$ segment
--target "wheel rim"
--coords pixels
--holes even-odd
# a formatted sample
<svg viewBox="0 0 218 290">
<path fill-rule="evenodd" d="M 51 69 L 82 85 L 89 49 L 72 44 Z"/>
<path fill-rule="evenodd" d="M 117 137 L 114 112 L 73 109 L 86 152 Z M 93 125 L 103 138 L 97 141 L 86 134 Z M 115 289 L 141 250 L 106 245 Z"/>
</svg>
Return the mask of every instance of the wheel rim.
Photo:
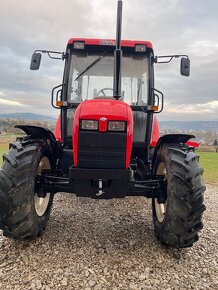
<svg viewBox="0 0 218 290">
<path fill-rule="evenodd" d="M 43 216 L 47 209 L 49 203 L 50 197 L 50 193 L 46 193 L 46 195 L 44 198 L 38 196 L 38 193 L 35 193 L 34 198 L 34 200 L 35 210 L 38 216 Z M 39 174 L 43 171 L 41 170 L 47 170 L 51 169 L 50 159 L 49 161 L 48 157 L 44 156 L 40 161 L 39 166 L 38 164 L 37 174 Z"/>
<path fill-rule="evenodd" d="M 158 203 L 158 199 L 156 197 L 154 200 L 155 206 L 155 208 L 156 216 L 159 222 L 163 222 L 163 221 L 165 217 L 167 204 L 167 200 L 166 199 L 165 203 Z M 159 163 L 156 174 L 159 175 L 161 175 L 166 176 L 166 172 L 167 173 L 165 164 L 162 162 L 160 163 Z"/>
</svg>

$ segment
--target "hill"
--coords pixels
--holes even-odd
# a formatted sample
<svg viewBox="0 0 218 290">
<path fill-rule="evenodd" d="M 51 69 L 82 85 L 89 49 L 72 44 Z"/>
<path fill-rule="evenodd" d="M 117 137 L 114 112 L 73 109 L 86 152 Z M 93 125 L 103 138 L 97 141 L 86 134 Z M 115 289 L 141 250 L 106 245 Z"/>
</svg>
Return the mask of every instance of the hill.
<svg viewBox="0 0 218 290">
<path fill-rule="evenodd" d="M 176 130 L 187 131 L 191 130 L 198 131 L 209 131 L 218 132 L 218 121 L 159 121 L 160 129 L 163 130 Z M 17 112 L 17 113 L 4 114 L 0 114 L 0 118 L 1 120 L 10 119 L 16 120 L 35 121 L 56 121 L 57 118 L 50 116 L 48 116 L 37 114 L 26 112 L 28 113 L 21 113 Z"/>
<path fill-rule="evenodd" d="M 38 114 L 28 113 L 11 113 L 9 114 L 0 114 L 0 119 L 14 119 L 19 120 L 38 121 L 55 121 L 56 119 L 56 118 L 49 116 L 42 115 Z"/>
<path fill-rule="evenodd" d="M 191 130 L 200 131 L 209 131 L 218 132 L 218 121 L 160 121 L 160 129 L 163 130 L 169 130 L 167 129 L 176 130 L 183 130 L 187 131 Z"/>
</svg>

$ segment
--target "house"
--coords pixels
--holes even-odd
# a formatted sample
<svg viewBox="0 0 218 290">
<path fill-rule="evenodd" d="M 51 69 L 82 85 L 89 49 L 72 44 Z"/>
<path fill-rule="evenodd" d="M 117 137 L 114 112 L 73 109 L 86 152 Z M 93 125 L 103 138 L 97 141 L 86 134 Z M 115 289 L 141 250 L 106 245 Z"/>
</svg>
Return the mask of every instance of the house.
<svg viewBox="0 0 218 290">
<path fill-rule="evenodd" d="M 0 126 L 0 135 L 4 135 L 6 133 L 6 129 L 2 126 Z"/>
</svg>

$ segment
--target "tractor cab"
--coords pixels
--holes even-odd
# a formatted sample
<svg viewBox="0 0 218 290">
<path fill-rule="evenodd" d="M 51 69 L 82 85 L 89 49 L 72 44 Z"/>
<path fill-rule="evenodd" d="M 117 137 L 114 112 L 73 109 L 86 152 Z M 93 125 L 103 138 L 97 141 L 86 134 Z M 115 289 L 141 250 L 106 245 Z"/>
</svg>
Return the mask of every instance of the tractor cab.
<svg viewBox="0 0 218 290">
<path fill-rule="evenodd" d="M 67 99 L 69 103 L 73 104 L 92 99 L 101 98 L 113 98 L 114 56 L 115 40 L 94 39 L 70 39 L 68 43 L 69 59 L 69 74 L 67 88 Z M 141 42 L 131 41 L 121 41 L 121 45 L 123 53 L 122 58 L 121 95 L 120 99 L 131 105 L 137 105 L 141 106 L 146 104 L 148 91 L 148 55 L 153 52 L 151 43 L 142 41 Z"/>
<path fill-rule="evenodd" d="M 73 38 L 68 41 L 67 50 L 67 56 L 64 80 L 65 85 L 64 98 L 67 102 L 68 107 L 66 117 L 66 143 L 68 147 L 72 144 L 71 139 L 75 110 L 81 102 L 91 100 L 114 100 L 113 84 L 114 82 L 114 58 L 115 40 L 97 39 L 83 39 Z M 153 52 L 152 43 L 145 41 L 129 41 L 121 40 L 122 54 L 122 59 L 121 94 L 119 100 L 131 106 L 133 110 L 134 128 L 133 132 L 134 136 L 133 144 L 141 144 L 143 147 L 145 141 L 146 123 L 147 115 L 140 109 L 146 107 L 149 91 L 149 87 L 153 78 L 153 71 L 152 67 L 153 61 Z M 59 122 L 56 128 L 56 136 L 60 136 Z M 159 134 L 157 134 L 156 140 L 159 138 Z"/>
</svg>

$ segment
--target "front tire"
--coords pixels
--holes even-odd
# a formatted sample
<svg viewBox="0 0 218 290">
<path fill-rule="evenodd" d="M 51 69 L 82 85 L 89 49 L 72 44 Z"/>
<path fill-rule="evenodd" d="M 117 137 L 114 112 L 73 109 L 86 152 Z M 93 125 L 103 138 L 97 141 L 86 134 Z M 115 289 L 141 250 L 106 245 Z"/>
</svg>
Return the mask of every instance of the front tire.
<svg viewBox="0 0 218 290">
<path fill-rule="evenodd" d="M 14 143 L 10 145 L 10 153 L 3 156 L 4 162 L 1 170 L 0 171 L 0 227 L 3 231 L 3 235 L 15 239 L 23 240 L 28 239 L 32 239 L 40 235 L 44 229 L 49 217 L 53 200 L 53 195 L 50 193 L 46 193 L 45 197 L 39 197 L 36 188 L 36 183 L 37 175 L 40 174 L 43 169 L 49 170 L 55 167 L 50 147 L 47 141 L 42 139 L 36 140 L 26 137 L 25 138 L 19 139 Z"/>
<path fill-rule="evenodd" d="M 163 144 L 157 154 L 154 166 L 154 174 L 165 176 L 167 183 L 167 187 L 164 193 L 166 197 L 165 202 L 159 203 L 157 198 L 153 198 L 152 202 L 152 206 L 154 229 L 156 235 L 161 242 L 172 247 L 178 248 L 191 247 L 198 239 L 198 231 L 203 228 L 202 217 L 202 213 L 206 208 L 203 202 L 203 196 L 205 189 L 202 180 L 202 176 L 203 170 L 199 167 L 198 158 L 190 148 L 183 146 L 182 150 L 178 144 Z"/>
</svg>

